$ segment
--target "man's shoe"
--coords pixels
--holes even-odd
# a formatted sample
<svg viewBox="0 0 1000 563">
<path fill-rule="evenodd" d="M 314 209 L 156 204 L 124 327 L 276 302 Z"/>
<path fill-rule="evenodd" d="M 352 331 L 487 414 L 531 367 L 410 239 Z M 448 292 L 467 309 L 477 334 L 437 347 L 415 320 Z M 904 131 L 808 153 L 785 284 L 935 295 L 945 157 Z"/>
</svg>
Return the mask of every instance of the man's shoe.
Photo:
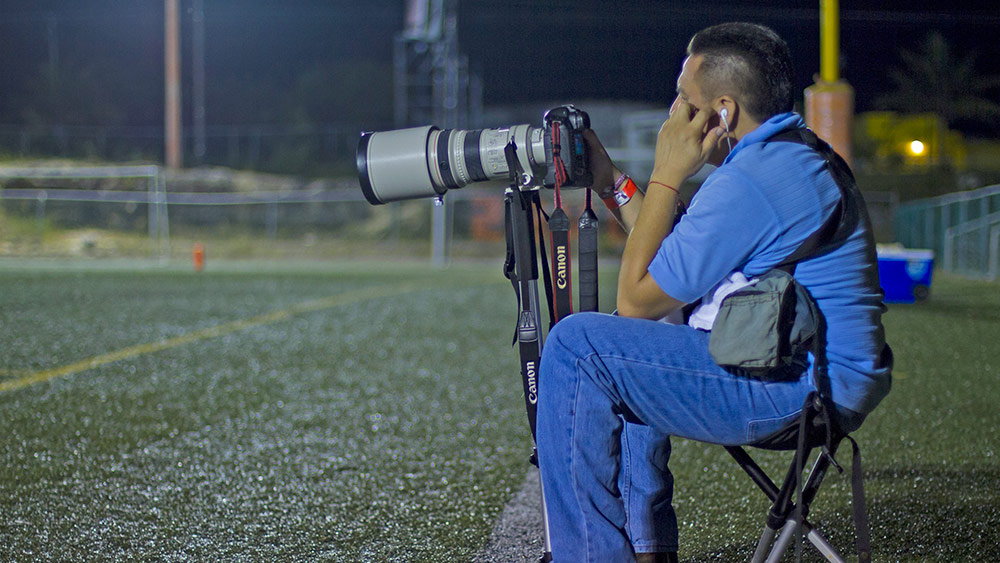
<svg viewBox="0 0 1000 563">
<path fill-rule="evenodd" d="M 648 553 L 636 553 L 636 563 L 678 563 L 678 557 L 677 553 L 669 552 L 652 552 Z"/>
</svg>

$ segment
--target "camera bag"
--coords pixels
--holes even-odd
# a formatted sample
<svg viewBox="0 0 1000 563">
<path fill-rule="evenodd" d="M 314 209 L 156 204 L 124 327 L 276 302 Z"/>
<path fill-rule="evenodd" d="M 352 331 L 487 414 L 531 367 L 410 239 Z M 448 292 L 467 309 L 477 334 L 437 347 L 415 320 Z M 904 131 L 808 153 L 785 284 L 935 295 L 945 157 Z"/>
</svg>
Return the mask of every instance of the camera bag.
<svg viewBox="0 0 1000 563">
<path fill-rule="evenodd" d="M 756 283 L 731 294 L 722 301 L 710 335 L 709 351 L 716 363 L 726 368 L 742 370 L 753 376 L 764 377 L 770 374 L 780 374 L 782 368 L 791 367 L 797 358 L 801 358 L 819 332 L 820 315 L 814 301 L 806 289 L 784 270 L 774 269 L 761 276 Z"/>
</svg>

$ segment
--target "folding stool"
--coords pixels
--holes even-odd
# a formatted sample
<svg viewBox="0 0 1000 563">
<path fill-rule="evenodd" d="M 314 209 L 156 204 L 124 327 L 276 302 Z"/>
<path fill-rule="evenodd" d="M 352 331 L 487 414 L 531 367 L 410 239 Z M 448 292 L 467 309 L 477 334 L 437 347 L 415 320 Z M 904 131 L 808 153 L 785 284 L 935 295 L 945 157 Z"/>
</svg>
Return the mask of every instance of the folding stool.
<svg viewBox="0 0 1000 563">
<path fill-rule="evenodd" d="M 725 446 L 726 449 L 772 502 L 765 526 L 752 560 L 753 563 L 777 563 L 800 533 L 830 562 L 847 563 L 823 536 L 807 519 L 810 504 L 815 497 L 828 469 L 832 465 L 839 471 L 843 471 L 834 458 L 838 446 L 842 440 L 849 439 L 853 445 L 852 483 L 855 526 L 857 530 L 856 546 L 860 563 L 868 563 L 870 559 L 870 539 L 863 492 L 859 450 L 856 442 L 840 430 L 832 416 L 834 407 L 824 400 L 818 392 L 811 392 L 807 398 L 800 419 L 769 437 L 748 446 L 770 450 L 794 450 L 793 458 L 780 489 L 750 456 L 744 448 L 739 446 Z M 820 452 L 805 483 L 801 482 L 804 466 L 813 450 L 818 448 Z M 773 540 L 780 530 L 777 541 Z"/>
</svg>

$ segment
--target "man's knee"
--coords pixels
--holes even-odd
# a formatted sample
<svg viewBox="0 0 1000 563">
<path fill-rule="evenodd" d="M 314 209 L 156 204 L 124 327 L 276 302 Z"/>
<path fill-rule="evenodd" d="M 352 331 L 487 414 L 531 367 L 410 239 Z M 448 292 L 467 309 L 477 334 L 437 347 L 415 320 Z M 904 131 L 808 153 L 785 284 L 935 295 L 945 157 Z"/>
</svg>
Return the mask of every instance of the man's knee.
<svg viewBox="0 0 1000 563">
<path fill-rule="evenodd" d="M 558 322 L 549 333 L 544 345 L 541 361 L 541 380 L 546 387 L 561 387 L 568 384 L 565 378 L 573 376 L 577 362 L 593 353 L 592 338 L 597 326 L 611 316 L 588 312 L 572 314 Z"/>
<path fill-rule="evenodd" d="M 569 316 L 559 321 L 550 331 L 546 345 L 547 350 L 550 345 L 568 348 L 573 350 L 591 348 L 591 343 L 595 334 L 605 330 L 605 324 L 617 318 L 607 314 L 590 312 L 580 312 Z"/>
</svg>

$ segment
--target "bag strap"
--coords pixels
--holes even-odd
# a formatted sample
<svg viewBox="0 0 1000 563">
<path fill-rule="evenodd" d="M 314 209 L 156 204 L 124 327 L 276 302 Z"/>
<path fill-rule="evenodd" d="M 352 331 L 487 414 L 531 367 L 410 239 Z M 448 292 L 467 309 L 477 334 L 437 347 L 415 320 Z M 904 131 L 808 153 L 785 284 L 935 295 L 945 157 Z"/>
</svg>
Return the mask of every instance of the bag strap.
<svg viewBox="0 0 1000 563">
<path fill-rule="evenodd" d="M 865 215 L 864 201 L 849 166 L 829 145 L 808 128 L 798 128 L 783 131 L 771 137 L 768 141 L 789 142 L 805 145 L 823 157 L 841 195 L 834 210 L 821 226 L 802 242 L 800 246 L 774 268 L 784 271 L 794 277 L 795 265 L 804 260 L 835 249 L 845 242 L 854 232 Z M 822 347 L 822 343 L 825 339 L 825 319 L 817 308 L 819 332 L 814 340 L 813 353 L 816 360 L 816 370 L 814 377 L 816 388 L 822 392 L 828 390 L 821 384 L 825 382 L 825 351 Z"/>
<path fill-rule="evenodd" d="M 851 436 L 844 436 L 851 442 L 853 450 L 852 467 L 852 499 L 853 513 L 856 530 L 856 549 L 859 559 L 859 563 L 871 563 L 871 555 L 870 523 L 867 514 L 864 492 L 862 467 L 860 449 L 856 441 Z"/>
<path fill-rule="evenodd" d="M 826 160 L 832 176 L 839 189 L 841 196 L 838 200 L 834 210 L 821 226 L 802 242 L 799 247 L 774 267 L 793 276 L 797 263 L 813 256 L 821 249 L 832 248 L 847 240 L 856 229 L 859 218 L 858 206 L 862 199 L 852 172 L 844 160 L 826 143 L 807 128 L 796 128 L 781 132 L 771 137 L 767 141 L 790 142 L 806 145 L 818 153 Z M 684 306 L 682 310 L 685 323 L 700 302 L 701 298 Z"/>
<path fill-rule="evenodd" d="M 793 142 L 804 144 L 819 153 L 826 161 L 832 176 L 842 195 L 830 217 L 793 252 L 775 268 L 784 270 L 792 276 L 797 263 L 818 253 L 821 248 L 839 246 L 855 231 L 862 214 L 863 200 L 849 166 L 830 146 L 808 129 L 801 128 L 782 132 L 769 139 L 773 141 Z M 843 435 L 852 445 L 852 475 L 851 479 L 853 516 L 856 530 L 856 548 L 859 563 L 871 563 L 870 523 L 867 516 L 860 449 L 856 441 L 848 435 Z M 811 392 L 806 404 L 814 400 L 826 421 L 827 435 L 823 453 L 839 471 L 843 470 L 833 457 L 831 428 L 834 423 L 832 406 L 826 403 L 823 392 L 814 397 Z M 804 435 L 807 418 L 804 407 L 801 421 L 797 457 L 802 454 L 805 447 Z M 797 514 L 799 518 L 802 505 L 801 490 L 801 467 L 797 467 Z M 814 346 L 814 354 L 821 353 L 819 341 L 824 339 L 822 334 L 818 334 Z M 801 537 L 796 543 L 796 558 L 801 555 Z M 822 315 L 819 315 L 820 331 L 825 328 Z"/>
<path fill-rule="evenodd" d="M 847 239 L 856 229 L 859 215 L 856 208 L 861 199 L 856 196 L 857 185 L 849 166 L 832 148 L 812 131 L 806 128 L 799 128 L 784 131 L 770 138 L 769 141 L 790 142 L 806 145 L 818 153 L 826 160 L 828 167 L 841 195 L 834 210 L 819 228 L 800 244 L 801 245 L 774 268 L 793 274 L 797 263 L 816 254 L 819 249 L 838 245 Z"/>
<path fill-rule="evenodd" d="M 794 520 L 800 524 L 804 521 L 803 498 L 803 478 L 804 464 L 815 442 L 810 434 L 816 420 L 822 421 L 826 433 L 824 442 L 820 444 L 821 456 L 826 456 L 829 462 L 840 474 L 845 470 L 835 459 L 835 452 L 840 441 L 846 439 L 852 443 L 852 456 L 851 479 L 853 518 L 856 530 L 855 546 L 859 563 L 871 563 L 871 551 L 870 523 L 867 514 L 863 482 L 863 473 L 860 447 L 852 437 L 838 430 L 835 438 L 833 429 L 837 424 L 834 418 L 835 407 L 817 391 L 812 391 L 807 395 L 797 424 L 798 432 L 795 456 L 795 501 Z M 802 536 L 800 528 L 796 531 L 795 546 L 795 561 L 801 561 Z"/>
</svg>

